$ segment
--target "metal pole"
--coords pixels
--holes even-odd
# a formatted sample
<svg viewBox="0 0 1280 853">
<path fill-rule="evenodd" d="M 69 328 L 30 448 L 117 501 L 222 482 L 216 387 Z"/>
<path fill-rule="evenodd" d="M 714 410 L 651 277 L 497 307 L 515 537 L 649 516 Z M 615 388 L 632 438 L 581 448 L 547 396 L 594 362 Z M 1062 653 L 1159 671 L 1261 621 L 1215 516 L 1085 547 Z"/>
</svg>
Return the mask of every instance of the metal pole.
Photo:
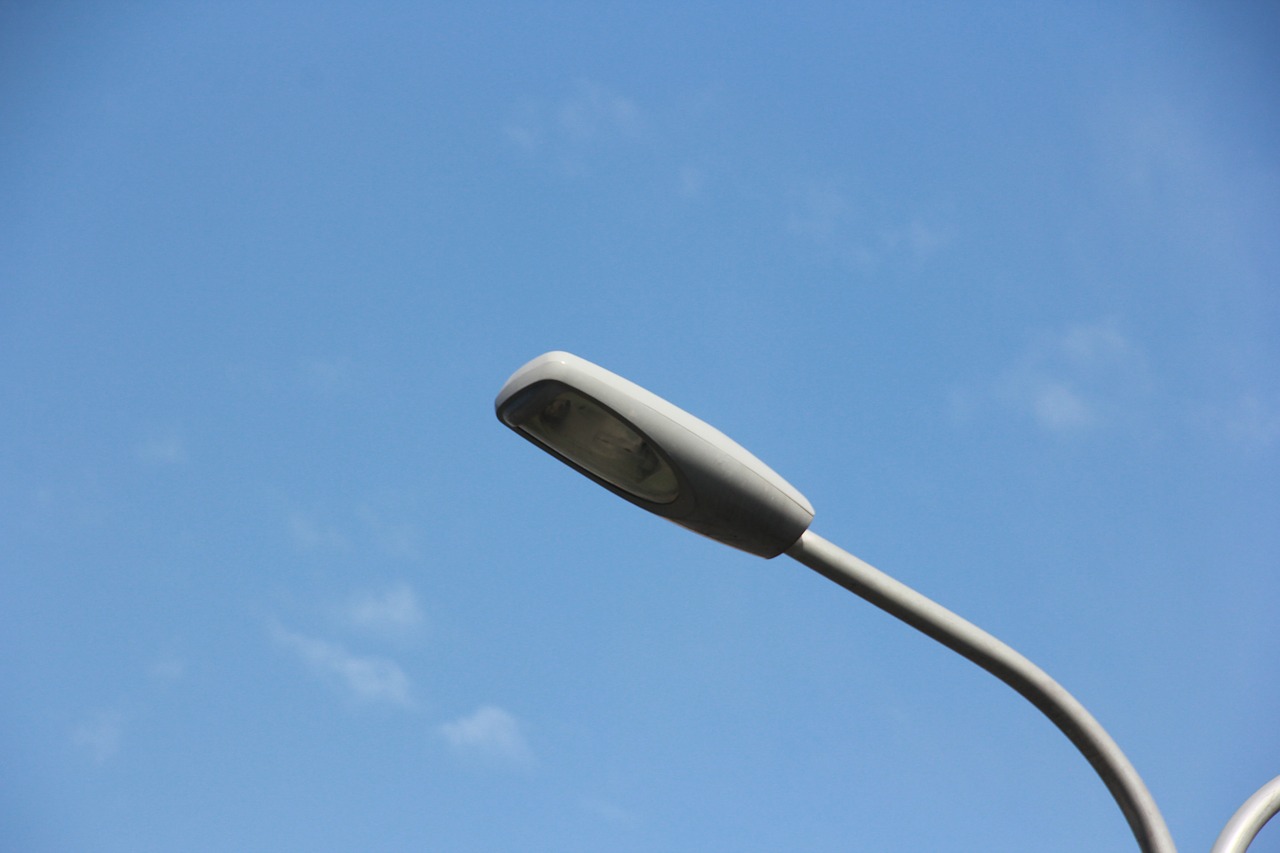
<svg viewBox="0 0 1280 853">
<path fill-rule="evenodd" d="M 1107 786 L 1127 820 L 1143 853 L 1176 853 L 1176 848 L 1163 818 L 1140 776 L 1110 736 L 1080 703 L 1036 665 L 988 633 L 917 592 L 808 530 L 784 553 L 976 663 L 1014 689 L 1047 716 L 1083 754 Z"/>
<path fill-rule="evenodd" d="M 1260 830 L 1280 809 L 1280 776 L 1277 776 L 1252 795 L 1240 808 L 1225 826 L 1212 849 L 1212 853 L 1243 853 L 1250 845 Z"/>
</svg>

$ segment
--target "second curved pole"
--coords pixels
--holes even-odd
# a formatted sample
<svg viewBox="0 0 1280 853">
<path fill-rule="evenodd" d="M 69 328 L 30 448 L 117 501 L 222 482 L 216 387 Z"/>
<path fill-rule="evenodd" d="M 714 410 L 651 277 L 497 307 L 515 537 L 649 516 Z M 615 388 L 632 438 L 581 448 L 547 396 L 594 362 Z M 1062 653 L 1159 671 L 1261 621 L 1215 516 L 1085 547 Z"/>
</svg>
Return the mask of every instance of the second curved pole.
<svg viewBox="0 0 1280 853">
<path fill-rule="evenodd" d="M 1224 828 L 1212 849 L 1212 853 L 1243 853 L 1250 845 L 1260 830 L 1275 814 L 1280 813 L 1280 776 L 1276 776 L 1252 795 L 1239 809 Z"/>
<path fill-rule="evenodd" d="M 1127 820 L 1143 853 L 1177 853 L 1172 837 L 1150 793 L 1131 763 L 1104 729 L 1075 698 L 1037 666 L 992 635 L 814 533 L 807 530 L 786 554 L 969 659 L 1013 688 L 1048 717 L 1082 753 L 1107 786 Z"/>
</svg>

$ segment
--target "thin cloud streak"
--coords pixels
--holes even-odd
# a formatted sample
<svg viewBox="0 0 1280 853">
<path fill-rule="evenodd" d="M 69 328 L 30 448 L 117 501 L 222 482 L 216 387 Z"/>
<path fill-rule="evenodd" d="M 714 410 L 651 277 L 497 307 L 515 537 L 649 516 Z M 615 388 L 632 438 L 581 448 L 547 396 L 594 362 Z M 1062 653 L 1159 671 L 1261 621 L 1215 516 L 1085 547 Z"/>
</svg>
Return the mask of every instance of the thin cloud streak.
<svg viewBox="0 0 1280 853">
<path fill-rule="evenodd" d="M 349 695 L 364 702 L 405 707 L 412 707 L 410 680 L 399 665 L 390 659 L 374 656 L 362 656 L 352 653 L 340 644 L 290 631 L 274 623 L 270 629 L 272 638 L 278 645 L 296 655 L 307 667 L 324 680 L 336 685 Z"/>
</svg>

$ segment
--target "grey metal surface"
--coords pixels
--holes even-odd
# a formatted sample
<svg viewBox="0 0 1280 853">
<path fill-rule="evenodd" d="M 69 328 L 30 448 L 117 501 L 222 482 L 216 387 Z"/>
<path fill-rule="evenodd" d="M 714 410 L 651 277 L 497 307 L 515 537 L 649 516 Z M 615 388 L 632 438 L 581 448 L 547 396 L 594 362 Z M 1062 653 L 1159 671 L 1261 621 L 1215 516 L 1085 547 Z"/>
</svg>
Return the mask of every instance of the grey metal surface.
<svg viewBox="0 0 1280 853">
<path fill-rule="evenodd" d="M 1212 853 L 1241 853 L 1249 847 L 1261 829 L 1280 809 L 1280 776 L 1277 776 L 1264 785 L 1247 800 L 1233 816 L 1221 832 L 1212 849 Z"/>
<path fill-rule="evenodd" d="M 795 542 L 813 518 L 813 507 L 797 489 L 749 452 L 715 428 L 643 388 L 588 361 L 564 352 L 550 352 L 527 363 L 512 375 L 496 397 L 495 410 L 500 420 L 519 434 L 619 496 L 651 512 L 731 546 L 768 558 L 778 555 Z M 570 447 L 568 433 L 538 427 L 548 406 L 562 407 L 576 403 L 584 406 L 579 423 L 601 416 L 618 420 L 608 431 L 618 436 L 631 434 L 641 441 L 638 451 L 652 452 L 669 466 L 677 482 L 673 494 L 662 488 L 656 495 L 638 482 L 631 483 L 591 461 L 604 456 L 588 449 L 589 437 L 574 437 Z"/>
</svg>

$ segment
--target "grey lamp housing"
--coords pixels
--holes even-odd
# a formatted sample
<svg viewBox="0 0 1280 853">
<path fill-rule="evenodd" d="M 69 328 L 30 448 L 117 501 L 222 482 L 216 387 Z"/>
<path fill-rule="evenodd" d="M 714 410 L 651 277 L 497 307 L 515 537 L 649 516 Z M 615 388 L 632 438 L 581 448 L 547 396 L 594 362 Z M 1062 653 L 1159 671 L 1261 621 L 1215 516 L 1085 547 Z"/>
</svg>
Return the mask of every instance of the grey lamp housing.
<svg viewBox="0 0 1280 853">
<path fill-rule="evenodd" d="M 566 352 L 549 352 L 523 365 L 505 384 L 494 402 L 498 418 L 516 432 L 616 494 L 649 511 L 723 543 L 766 558 L 777 556 L 795 544 L 811 523 L 815 511 L 801 493 L 738 444 L 709 425 L 641 387 L 594 364 Z"/>
</svg>

